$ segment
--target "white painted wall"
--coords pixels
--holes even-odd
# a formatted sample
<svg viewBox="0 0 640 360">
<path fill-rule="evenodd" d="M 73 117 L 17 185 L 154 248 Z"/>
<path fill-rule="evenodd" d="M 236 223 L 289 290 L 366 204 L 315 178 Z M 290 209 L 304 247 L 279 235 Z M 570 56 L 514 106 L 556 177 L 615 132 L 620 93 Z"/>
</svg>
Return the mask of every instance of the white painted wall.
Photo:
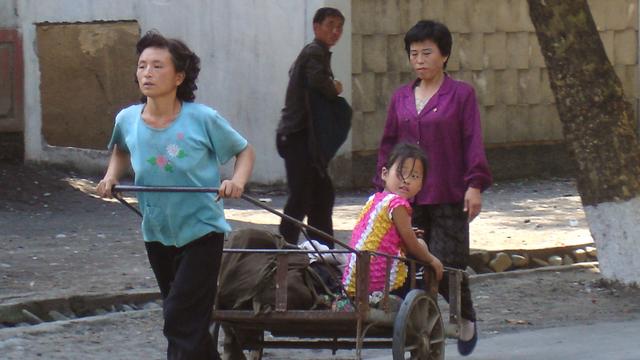
<svg viewBox="0 0 640 360">
<path fill-rule="evenodd" d="M 636 124 L 640 130 L 640 71 L 635 72 L 635 83 L 636 103 Z M 640 59 L 640 36 L 637 37 L 638 47 L 638 59 Z M 640 14 L 640 0 L 638 0 L 636 8 Z M 638 23 L 636 28 L 640 29 L 640 15 L 637 19 Z"/>
<path fill-rule="evenodd" d="M 640 226 L 638 222 L 640 215 L 640 198 L 636 197 L 630 200 L 618 202 L 609 202 L 601 203 L 596 206 L 584 206 L 585 214 L 598 251 L 599 267 L 602 274 L 606 278 L 620 281 L 626 284 L 633 284 L 640 285 Z"/>
<path fill-rule="evenodd" d="M 106 168 L 107 153 L 103 151 L 55 147 L 45 144 L 41 132 L 42 116 L 39 90 L 40 82 L 39 64 L 36 49 L 36 23 L 137 20 L 143 33 L 153 28 L 168 36 L 182 39 L 201 57 L 202 69 L 198 84 L 197 101 L 210 105 L 222 113 L 256 148 L 258 157 L 252 182 L 271 183 L 285 181 L 284 166 L 275 149 L 275 129 L 278 123 L 288 79 L 288 69 L 302 47 L 313 38 L 311 20 L 316 8 L 323 6 L 339 7 L 350 19 L 350 0 L 281 0 L 273 1 L 251 0 L 116 0 L 106 1 L 84 0 L 0 0 L 0 26 L 16 16 L 6 16 L 4 9 L 13 9 L 16 5 L 19 14 L 15 24 L 22 33 L 24 46 L 25 80 L 25 160 L 72 164 L 90 170 Z M 336 75 L 343 83 L 348 99 L 351 93 L 351 27 L 347 20 L 342 40 L 334 49 L 333 68 Z M 342 147 L 350 149 L 350 143 Z"/>
<path fill-rule="evenodd" d="M 17 0 L 0 0 L 0 28 L 14 28 L 17 24 L 17 18 L 15 13 L 17 8 L 16 4 Z"/>
</svg>

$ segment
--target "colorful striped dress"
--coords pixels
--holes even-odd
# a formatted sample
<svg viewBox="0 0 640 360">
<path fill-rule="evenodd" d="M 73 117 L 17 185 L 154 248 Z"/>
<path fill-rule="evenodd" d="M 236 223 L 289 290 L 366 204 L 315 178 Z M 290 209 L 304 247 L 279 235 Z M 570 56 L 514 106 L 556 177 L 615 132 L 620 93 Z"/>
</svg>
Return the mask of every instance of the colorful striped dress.
<svg viewBox="0 0 640 360">
<path fill-rule="evenodd" d="M 399 206 L 404 206 L 410 215 L 412 210 L 407 200 L 395 194 L 383 191 L 373 194 L 368 200 L 360 214 L 358 221 L 352 233 L 350 246 L 358 250 L 368 250 L 398 256 L 405 256 L 402 240 L 393 222 L 392 215 L 393 210 Z M 384 290 L 387 258 L 379 256 L 372 256 L 370 264 L 370 275 L 369 292 L 380 291 Z M 356 258 L 355 254 L 349 254 L 342 281 L 345 289 L 351 295 L 355 295 L 356 285 Z M 390 283 L 390 291 L 402 286 L 406 280 L 408 271 L 406 264 L 395 259 L 391 262 Z"/>
</svg>

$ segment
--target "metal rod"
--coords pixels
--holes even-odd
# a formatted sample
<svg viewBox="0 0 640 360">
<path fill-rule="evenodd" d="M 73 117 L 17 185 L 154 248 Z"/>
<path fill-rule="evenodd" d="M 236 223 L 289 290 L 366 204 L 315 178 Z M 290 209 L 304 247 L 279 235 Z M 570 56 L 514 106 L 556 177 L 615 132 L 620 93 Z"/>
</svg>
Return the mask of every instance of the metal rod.
<svg viewBox="0 0 640 360">
<path fill-rule="evenodd" d="M 111 191 L 120 192 L 185 192 L 208 193 L 217 193 L 219 188 L 211 187 L 190 187 L 168 186 L 147 186 L 125 185 L 114 185 Z"/>
<path fill-rule="evenodd" d="M 348 250 L 321 250 L 317 253 L 315 250 L 289 249 L 240 249 L 224 248 L 225 252 L 232 253 L 259 253 L 292 254 L 330 254 L 343 253 L 347 254 L 352 252 Z"/>
<path fill-rule="evenodd" d="M 287 304 L 288 302 L 287 297 L 288 283 L 287 279 L 288 269 L 288 258 L 286 254 L 280 254 L 276 256 L 277 265 L 276 272 L 276 302 L 275 306 L 277 312 L 285 312 L 287 309 Z"/>
<path fill-rule="evenodd" d="M 391 280 L 391 271 L 392 263 L 393 259 L 389 258 L 386 258 L 385 281 L 385 283 L 383 295 L 383 305 L 382 307 L 385 312 L 389 310 L 389 294 L 391 286 L 390 282 Z"/>
<path fill-rule="evenodd" d="M 192 193 L 218 192 L 218 188 L 212 187 L 193 187 L 147 186 L 125 185 L 113 185 L 112 192 L 117 199 L 126 206 L 141 216 L 140 211 L 126 202 L 124 199 L 115 194 L 122 192 L 194 192 Z M 241 198 L 248 202 L 269 212 L 294 223 L 304 229 L 310 230 L 315 232 L 343 247 L 351 252 L 357 252 L 357 250 L 342 242 L 336 239 L 332 236 L 292 217 L 272 208 L 256 199 L 245 194 L 241 194 Z M 370 252 L 378 256 L 390 257 L 396 259 L 406 261 L 406 258 L 391 255 L 377 252 Z M 460 269 L 445 267 L 445 270 L 458 271 Z M 417 262 L 424 266 L 428 266 L 426 263 Z"/>
<path fill-rule="evenodd" d="M 185 187 L 163 186 L 146 186 L 124 185 L 114 185 L 111 192 L 124 192 L 128 191 L 133 192 L 190 192 L 197 193 L 218 192 L 218 188 L 212 187 Z M 343 247 L 352 251 L 355 251 L 355 249 L 344 243 L 336 239 L 332 236 L 322 231 L 304 223 L 290 216 L 276 210 L 254 198 L 242 193 L 241 198 L 254 205 L 270 212 L 280 217 L 292 222 L 301 227 L 310 230 L 335 243 Z"/>
<path fill-rule="evenodd" d="M 306 224 L 303 222 L 290 216 L 278 211 L 263 203 L 256 199 L 242 193 L 241 198 L 257 206 L 274 214 L 294 223 L 299 226 L 308 230 L 310 230 L 335 243 L 343 247 L 352 251 L 356 250 L 345 243 L 338 240 L 332 236 L 316 228 Z"/>
<path fill-rule="evenodd" d="M 115 198 L 121 203 L 133 211 L 142 218 L 143 216 L 139 209 L 130 204 L 125 200 L 122 197 L 120 193 L 114 192 L 116 193 L 113 193 L 114 198 Z"/>
<path fill-rule="evenodd" d="M 291 349 L 326 349 L 347 350 L 354 349 L 356 346 L 355 338 L 353 341 L 347 340 L 278 340 L 264 341 L 263 348 L 268 349 L 276 348 Z M 392 342 L 388 340 L 369 340 L 363 342 L 362 347 L 368 349 L 382 349 L 389 348 L 392 344 Z"/>
<path fill-rule="evenodd" d="M 410 284 L 410 288 L 412 289 L 416 288 L 416 273 L 417 271 L 416 266 L 416 262 L 411 260 L 410 262 L 409 260 L 410 275 L 409 273 Z"/>
<path fill-rule="evenodd" d="M 462 327 L 461 306 L 461 284 L 463 275 L 462 271 L 458 270 L 449 274 L 449 298 L 450 312 L 449 320 L 450 324 L 455 325 L 456 329 L 456 337 L 460 336 L 461 325 Z"/>
<path fill-rule="evenodd" d="M 242 193 L 241 198 L 250 203 L 297 225 L 301 230 L 307 240 L 314 249 L 319 258 L 322 263 L 327 263 L 322 254 L 323 254 L 311 240 L 306 230 L 311 230 L 332 242 L 341 246 L 346 249 L 351 253 L 358 252 L 353 248 L 330 235 L 298 220 L 290 216 L 278 211 L 256 199 Z M 219 189 L 214 187 L 172 187 L 168 186 L 162 187 L 146 186 L 124 185 L 115 185 L 111 188 L 114 195 L 119 201 L 142 217 L 142 213 L 119 196 L 119 192 L 181 192 L 204 193 L 211 192 L 218 193 Z M 340 285 L 340 289 L 343 294 L 347 294 L 346 293 L 341 283 L 340 279 L 334 278 Z M 335 261 L 337 261 L 334 253 L 330 252 Z M 252 250 L 254 253 L 259 251 Z"/>
</svg>

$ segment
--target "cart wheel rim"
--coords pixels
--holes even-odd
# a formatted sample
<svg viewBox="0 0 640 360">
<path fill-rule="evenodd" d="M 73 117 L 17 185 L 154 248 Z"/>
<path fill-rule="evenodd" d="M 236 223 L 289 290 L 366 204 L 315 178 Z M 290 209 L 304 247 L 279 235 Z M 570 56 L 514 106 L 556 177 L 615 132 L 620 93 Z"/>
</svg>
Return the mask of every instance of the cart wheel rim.
<svg viewBox="0 0 640 360">
<path fill-rule="evenodd" d="M 407 354 L 409 359 L 434 360 L 440 360 L 444 359 L 445 340 L 445 330 L 441 315 L 437 304 L 424 290 L 413 289 L 406 297 L 402 304 L 394 322 L 393 351 L 393 360 L 407 359 Z"/>
</svg>

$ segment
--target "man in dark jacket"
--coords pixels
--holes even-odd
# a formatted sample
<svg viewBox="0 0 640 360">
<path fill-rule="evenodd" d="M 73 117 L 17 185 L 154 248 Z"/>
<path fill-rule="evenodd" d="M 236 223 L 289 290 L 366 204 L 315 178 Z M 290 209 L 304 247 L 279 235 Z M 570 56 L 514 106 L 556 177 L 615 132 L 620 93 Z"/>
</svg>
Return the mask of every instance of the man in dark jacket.
<svg viewBox="0 0 640 360">
<path fill-rule="evenodd" d="M 300 220 L 307 216 L 307 224 L 333 236 L 332 211 L 335 196 L 332 182 L 327 172 L 325 161 L 320 161 L 312 144 L 314 140 L 312 130 L 308 98 L 308 91 L 314 91 L 329 99 L 337 98 L 342 91 L 342 84 L 334 78 L 330 65 L 332 53 L 328 50 L 339 41 L 343 31 L 344 17 L 340 11 L 334 8 L 325 7 L 318 10 L 312 19 L 315 39 L 304 47 L 290 69 L 289 74 L 290 78 L 286 94 L 285 104 L 277 131 L 277 146 L 278 152 L 285 162 L 289 195 L 284 210 L 285 214 Z M 300 231 L 296 225 L 283 219 L 278 229 L 288 243 L 297 244 Z M 311 237 L 333 248 L 333 243 L 324 240 L 320 234 L 309 233 Z"/>
</svg>

